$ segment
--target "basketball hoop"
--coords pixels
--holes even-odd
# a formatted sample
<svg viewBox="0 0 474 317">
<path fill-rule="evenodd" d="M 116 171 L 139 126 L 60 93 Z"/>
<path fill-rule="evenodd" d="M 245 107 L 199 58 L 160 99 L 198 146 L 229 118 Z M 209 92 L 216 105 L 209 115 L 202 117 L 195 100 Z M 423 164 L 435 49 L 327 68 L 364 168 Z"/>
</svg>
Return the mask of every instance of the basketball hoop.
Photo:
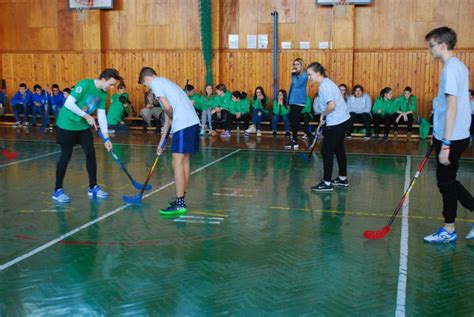
<svg viewBox="0 0 474 317">
<path fill-rule="evenodd" d="M 333 9 L 334 14 L 336 17 L 340 17 L 345 15 L 347 11 L 347 7 L 349 4 L 349 0 L 334 0 Z"/>
</svg>

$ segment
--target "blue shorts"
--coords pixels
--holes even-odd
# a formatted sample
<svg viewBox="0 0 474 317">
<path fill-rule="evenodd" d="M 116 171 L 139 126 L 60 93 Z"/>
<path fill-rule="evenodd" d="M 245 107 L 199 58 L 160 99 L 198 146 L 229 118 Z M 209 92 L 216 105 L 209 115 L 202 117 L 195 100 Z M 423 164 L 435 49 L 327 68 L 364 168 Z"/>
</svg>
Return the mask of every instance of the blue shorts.
<svg viewBox="0 0 474 317">
<path fill-rule="evenodd" d="M 200 130 L 199 124 L 188 127 L 184 129 L 174 132 L 172 138 L 172 143 L 171 147 L 172 149 L 172 153 L 190 154 L 193 153 L 198 152 L 199 148 L 200 138 L 199 134 Z"/>
</svg>

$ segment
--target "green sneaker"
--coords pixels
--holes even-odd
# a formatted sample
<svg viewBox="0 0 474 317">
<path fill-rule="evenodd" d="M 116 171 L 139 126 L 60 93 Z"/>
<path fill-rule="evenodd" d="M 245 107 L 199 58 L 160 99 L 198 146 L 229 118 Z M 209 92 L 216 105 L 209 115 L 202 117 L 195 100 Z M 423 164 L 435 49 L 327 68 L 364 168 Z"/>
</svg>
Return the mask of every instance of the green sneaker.
<svg viewBox="0 0 474 317">
<path fill-rule="evenodd" d="M 188 212 L 188 210 L 184 207 L 178 206 L 177 204 L 173 204 L 164 209 L 160 210 L 160 214 L 163 215 L 164 215 L 183 214 Z"/>
</svg>

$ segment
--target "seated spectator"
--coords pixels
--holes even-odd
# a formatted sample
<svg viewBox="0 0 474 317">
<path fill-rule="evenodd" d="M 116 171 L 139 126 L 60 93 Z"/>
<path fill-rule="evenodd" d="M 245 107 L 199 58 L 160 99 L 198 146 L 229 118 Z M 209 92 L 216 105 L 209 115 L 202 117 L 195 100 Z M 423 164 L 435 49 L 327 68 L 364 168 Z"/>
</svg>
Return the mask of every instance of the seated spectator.
<svg viewBox="0 0 474 317">
<path fill-rule="evenodd" d="M 216 124 L 217 128 L 222 129 L 221 134 L 225 134 L 226 132 L 225 127 L 229 113 L 230 104 L 232 103 L 232 95 L 226 88 L 225 84 L 218 84 L 216 87 L 216 95 L 214 101 L 215 108 L 215 112 L 213 116 L 214 121 Z"/>
<path fill-rule="evenodd" d="M 272 133 L 275 137 L 277 133 L 278 123 L 280 120 L 283 121 L 285 132 L 285 137 L 291 137 L 290 128 L 289 118 L 288 116 L 290 108 L 287 102 L 287 94 L 286 90 L 282 89 L 278 91 L 278 100 L 274 100 L 273 102 Z"/>
<path fill-rule="evenodd" d="M 380 96 L 376 100 L 373 107 L 372 111 L 374 124 L 375 139 L 379 139 L 380 127 L 380 123 L 383 122 L 384 124 L 384 140 L 387 140 L 391 123 L 393 120 L 393 115 L 396 114 L 397 108 L 398 108 L 397 103 L 393 98 L 393 92 L 390 87 L 386 87 L 380 91 Z"/>
<path fill-rule="evenodd" d="M 221 135 L 224 139 L 231 136 L 231 131 L 233 122 L 240 121 L 244 121 L 244 130 L 248 129 L 249 125 L 250 117 L 250 104 L 247 98 L 247 94 L 244 92 L 234 91 L 232 94 L 232 101 L 229 106 L 229 112 L 224 129 L 225 129 L 225 133 Z M 248 137 L 248 133 L 246 131 L 244 136 Z"/>
<path fill-rule="evenodd" d="M 404 91 L 404 95 L 400 96 L 397 100 L 397 110 L 394 122 L 394 134 L 396 138 L 398 134 L 398 125 L 401 123 L 407 123 L 407 138 L 408 140 L 411 136 L 413 121 L 414 119 L 413 114 L 416 113 L 416 97 L 412 93 L 411 87 L 405 87 Z"/>
<path fill-rule="evenodd" d="M 199 102 L 200 102 L 202 112 L 201 117 L 201 129 L 200 134 L 202 137 L 205 133 L 206 123 L 208 127 L 208 134 L 213 136 L 212 112 L 214 109 L 214 94 L 212 85 L 208 84 L 207 83 L 204 93 L 201 97 Z M 214 133 L 215 135 L 215 130 Z"/>
<path fill-rule="evenodd" d="M 343 83 L 338 86 L 341 93 L 343 97 L 345 102 L 347 102 L 348 97 L 347 90 L 347 85 Z"/>
<path fill-rule="evenodd" d="M 46 93 L 38 83 L 34 87 L 34 93 L 32 96 L 32 100 L 33 104 L 32 111 L 33 116 L 32 121 L 32 127 L 36 127 L 37 115 L 39 112 L 42 124 L 40 130 L 42 132 L 44 132 L 47 126 L 46 127 L 45 113 L 48 108 L 47 104 L 48 106 L 49 99 Z"/>
<path fill-rule="evenodd" d="M 125 124 L 124 120 L 128 115 L 131 107 L 131 103 L 128 98 L 128 94 L 126 91 L 126 85 L 122 82 L 117 86 L 118 90 L 118 93 L 114 93 L 111 98 L 111 103 L 109 109 L 107 113 L 107 120 L 109 127 L 109 133 L 113 133 L 116 131 L 128 131 L 128 128 Z"/>
<path fill-rule="evenodd" d="M 143 132 L 146 132 L 148 127 L 151 127 L 151 121 L 154 117 L 157 124 L 157 128 L 156 132 L 161 132 L 161 128 L 164 122 L 160 121 L 165 119 L 161 116 L 162 112 L 162 108 L 158 100 L 154 95 L 151 90 L 145 91 L 145 107 L 140 111 L 140 115 L 144 120 Z"/>
<path fill-rule="evenodd" d="M 50 110 L 47 114 L 46 120 L 47 122 L 47 126 L 48 126 L 50 122 L 49 117 L 51 110 L 54 115 L 56 122 L 61 109 L 64 105 L 66 98 L 64 94 L 60 91 L 59 86 L 58 84 L 53 84 L 52 87 L 52 91 L 48 91 L 49 97 Z"/>
<path fill-rule="evenodd" d="M 252 98 L 252 103 L 253 111 L 252 118 L 253 124 L 244 132 L 249 133 L 257 132 L 256 133 L 259 138 L 261 135 L 261 127 L 262 121 L 268 120 L 268 108 L 269 100 L 264 91 L 263 87 L 259 86 L 255 90 L 254 96 Z"/>
<path fill-rule="evenodd" d="M 29 111 L 31 106 L 32 100 L 32 93 L 28 89 L 26 83 L 21 83 L 19 86 L 19 90 L 13 97 L 10 102 L 14 113 L 16 124 L 15 122 L 14 128 L 21 127 L 20 113 L 23 112 L 24 116 L 23 127 L 27 128 L 29 125 Z"/>
<path fill-rule="evenodd" d="M 351 117 L 350 125 L 346 135 L 350 139 L 354 123 L 362 123 L 364 127 L 365 131 L 365 135 L 364 139 L 370 139 L 371 135 L 370 129 L 371 119 L 370 111 L 371 113 L 372 104 L 370 96 L 366 93 L 364 93 L 364 88 L 360 85 L 355 85 L 352 92 L 352 95 L 348 97 L 347 102 L 348 109 Z"/>
</svg>

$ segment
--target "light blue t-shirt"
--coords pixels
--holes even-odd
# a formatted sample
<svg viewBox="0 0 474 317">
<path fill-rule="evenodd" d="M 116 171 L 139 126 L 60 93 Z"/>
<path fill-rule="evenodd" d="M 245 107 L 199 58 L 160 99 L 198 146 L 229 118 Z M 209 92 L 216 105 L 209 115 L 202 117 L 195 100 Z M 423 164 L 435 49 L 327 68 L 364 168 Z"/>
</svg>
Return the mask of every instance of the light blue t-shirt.
<svg viewBox="0 0 474 317">
<path fill-rule="evenodd" d="M 350 118 L 347 105 L 337 85 L 328 78 L 324 78 L 320 85 L 318 93 L 319 98 L 318 99 L 319 107 L 322 113 L 327 107 L 329 102 L 333 101 L 336 105 L 335 109 L 330 113 L 326 117 L 326 125 L 329 126 L 337 125 L 346 121 Z"/>
<path fill-rule="evenodd" d="M 173 133 L 194 125 L 199 124 L 200 122 L 192 103 L 183 89 L 168 79 L 161 77 L 156 77 L 151 81 L 150 87 L 153 93 L 157 97 L 166 97 L 173 109 L 173 117 L 171 131 Z"/>
<path fill-rule="evenodd" d="M 471 113 L 469 91 L 469 75 L 466 66 L 456 57 L 451 57 L 444 65 L 442 70 L 439 89 L 437 97 L 433 101 L 434 114 L 433 121 L 433 134 L 436 139 L 441 140 L 444 136 L 445 123 L 447 107 L 447 101 L 446 94 L 452 95 L 457 97 L 457 111 L 453 129 L 450 140 L 459 140 L 468 138 L 470 135 Z"/>
</svg>

